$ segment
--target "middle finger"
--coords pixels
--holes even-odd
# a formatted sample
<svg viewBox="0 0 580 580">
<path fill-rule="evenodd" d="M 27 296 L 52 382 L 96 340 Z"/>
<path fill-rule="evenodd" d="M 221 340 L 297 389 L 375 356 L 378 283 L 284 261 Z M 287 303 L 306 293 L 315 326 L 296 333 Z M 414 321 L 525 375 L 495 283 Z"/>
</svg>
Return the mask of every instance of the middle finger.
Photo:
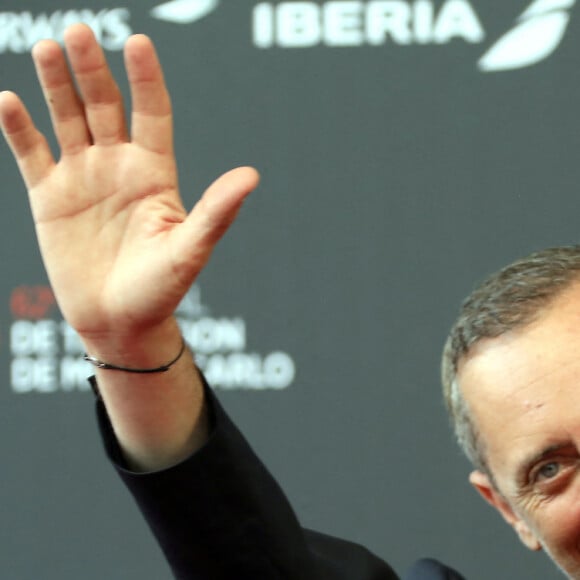
<svg viewBox="0 0 580 580">
<path fill-rule="evenodd" d="M 72 69 L 84 102 L 86 119 L 94 143 L 100 145 L 110 145 L 128 140 L 123 107 L 122 96 L 108 66 L 103 52 L 90 28 L 83 24 L 76 24 L 65 31 L 65 44 Z"/>
</svg>

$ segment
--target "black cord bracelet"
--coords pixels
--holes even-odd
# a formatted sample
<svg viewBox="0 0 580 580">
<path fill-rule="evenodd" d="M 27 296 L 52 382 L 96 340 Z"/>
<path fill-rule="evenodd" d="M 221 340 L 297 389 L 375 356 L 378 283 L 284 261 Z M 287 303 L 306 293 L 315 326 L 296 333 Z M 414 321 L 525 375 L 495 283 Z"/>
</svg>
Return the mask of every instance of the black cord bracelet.
<svg viewBox="0 0 580 580">
<path fill-rule="evenodd" d="M 85 353 L 83 357 L 87 362 L 100 369 L 122 371 L 132 373 L 145 374 L 165 372 L 169 370 L 182 356 L 186 349 L 186 344 L 184 339 L 182 339 L 181 349 L 178 354 L 173 360 L 166 364 L 155 368 L 143 369 L 134 368 L 119 366 L 107 363 Z"/>
</svg>

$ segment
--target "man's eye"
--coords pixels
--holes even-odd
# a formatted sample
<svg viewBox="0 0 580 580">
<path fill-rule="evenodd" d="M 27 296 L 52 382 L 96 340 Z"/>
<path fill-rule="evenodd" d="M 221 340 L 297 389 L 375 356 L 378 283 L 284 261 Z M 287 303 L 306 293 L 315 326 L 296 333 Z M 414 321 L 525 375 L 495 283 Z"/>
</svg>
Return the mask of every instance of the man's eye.
<svg viewBox="0 0 580 580">
<path fill-rule="evenodd" d="M 545 480 L 554 478 L 560 471 L 560 464 L 556 462 L 551 462 L 543 465 L 537 470 L 535 477 L 536 480 Z"/>
</svg>

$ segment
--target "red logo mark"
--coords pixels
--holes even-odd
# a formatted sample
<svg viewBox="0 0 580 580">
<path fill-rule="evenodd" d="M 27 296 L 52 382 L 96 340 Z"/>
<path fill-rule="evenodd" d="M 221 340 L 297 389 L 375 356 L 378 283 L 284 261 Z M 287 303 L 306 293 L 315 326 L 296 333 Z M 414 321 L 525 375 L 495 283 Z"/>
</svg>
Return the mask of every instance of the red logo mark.
<svg viewBox="0 0 580 580">
<path fill-rule="evenodd" d="M 21 286 L 14 289 L 11 296 L 10 305 L 12 314 L 16 318 L 40 319 L 45 318 L 56 304 L 55 296 L 50 286 Z"/>
</svg>

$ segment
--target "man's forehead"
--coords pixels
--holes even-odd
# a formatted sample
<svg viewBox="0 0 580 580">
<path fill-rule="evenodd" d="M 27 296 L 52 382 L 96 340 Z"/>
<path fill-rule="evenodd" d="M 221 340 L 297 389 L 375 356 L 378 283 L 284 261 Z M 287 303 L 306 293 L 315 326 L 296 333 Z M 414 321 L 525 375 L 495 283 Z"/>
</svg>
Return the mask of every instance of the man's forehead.
<svg viewBox="0 0 580 580">
<path fill-rule="evenodd" d="M 580 377 L 580 325 L 571 332 L 563 328 L 555 328 L 546 332 L 521 333 L 517 335 L 498 337 L 481 346 L 461 366 L 458 375 L 458 385 L 477 422 L 485 421 L 487 415 L 491 415 L 493 419 L 505 421 L 518 419 L 525 413 L 530 420 L 530 413 L 552 403 L 572 385 L 576 386 Z"/>
<path fill-rule="evenodd" d="M 577 433 L 580 442 L 580 331 L 580 284 L 573 291 L 562 295 L 532 323 L 526 327 L 495 338 L 480 341 L 462 362 L 458 370 L 458 383 L 486 450 L 490 467 L 500 464 L 514 469 L 526 457 L 532 457 L 555 445 L 565 444 L 568 437 L 566 430 Z"/>
<path fill-rule="evenodd" d="M 497 383 L 497 377 L 516 378 L 523 374 L 541 373 L 550 370 L 550 365 L 571 362 L 580 356 L 577 347 L 580 343 L 580 282 L 575 282 L 540 311 L 533 321 L 525 326 L 507 332 L 497 337 L 481 339 L 471 346 L 469 352 L 459 362 L 457 375 L 463 387 L 464 395 L 468 387 L 463 383 L 477 384 L 482 388 L 488 378 L 492 378 L 493 384 Z"/>
</svg>

